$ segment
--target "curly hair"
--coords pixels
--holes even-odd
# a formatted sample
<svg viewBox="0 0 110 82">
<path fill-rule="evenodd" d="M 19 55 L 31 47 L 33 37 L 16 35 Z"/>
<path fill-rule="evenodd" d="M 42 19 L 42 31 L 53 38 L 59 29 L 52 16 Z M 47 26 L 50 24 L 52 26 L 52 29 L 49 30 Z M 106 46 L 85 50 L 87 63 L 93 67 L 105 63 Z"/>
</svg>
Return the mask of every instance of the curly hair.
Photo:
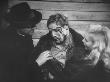
<svg viewBox="0 0 110 82">
<path fill-rule="evenodd" d="M 68 25 L 68 22 L 67 17 L 59 13 L 56 13 L 58 14 L 51 15 L 48 20 L 47 23 L 47 27 L 52 23 L 57 23 L 55 24 L 59 25 L 63 27 L 64 25 Z"/>
</svg>

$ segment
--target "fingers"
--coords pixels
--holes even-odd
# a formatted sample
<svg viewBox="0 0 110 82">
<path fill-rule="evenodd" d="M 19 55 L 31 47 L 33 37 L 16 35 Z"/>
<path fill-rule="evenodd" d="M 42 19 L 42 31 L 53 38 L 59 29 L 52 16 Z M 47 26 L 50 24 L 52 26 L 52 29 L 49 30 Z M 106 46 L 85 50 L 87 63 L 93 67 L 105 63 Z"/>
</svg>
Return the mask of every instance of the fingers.
<svg viewBox="0 0 110 82">
<path fill-rule="evenodd" d="M 51 52 L 48 52 L 44 55 L 47 57 L 51 57 L 53 56 L 49 53 Z"/>
<path fill-rule="evenodd" d="M 36 59 L 36 63 L 37 62 L 39 66 L 43 65 L 46 61 L 53 58 L 51 54 L 50 55 L 50 51 L 44 51 L 44 52 L 40 54 L 38 58 Z"/>
<path fill-rule="evenodd" d="M 52 59 L 53 57 L 50 53 L 50 51 L 46 51 L 43 53 L 45 58 L 46 58 L 46 60 Z"/>
<path fill-rule="evenodd" d="M 48 55 L 50 52 L 51 51 L 46 51 L 42 53 Z"/>
<path fill-rule="evenodd" d="M 52 58 L 54 57 L 51 56 L 47 57 L 47 60 L 54 59 Z"/>
<path fill-rule="evenodd" d="M 41 53 L 42 56 L 47 57 L 51 54 L 50 53 L 49 51 L 43 51 L 45 52 Z"/>
</svg>

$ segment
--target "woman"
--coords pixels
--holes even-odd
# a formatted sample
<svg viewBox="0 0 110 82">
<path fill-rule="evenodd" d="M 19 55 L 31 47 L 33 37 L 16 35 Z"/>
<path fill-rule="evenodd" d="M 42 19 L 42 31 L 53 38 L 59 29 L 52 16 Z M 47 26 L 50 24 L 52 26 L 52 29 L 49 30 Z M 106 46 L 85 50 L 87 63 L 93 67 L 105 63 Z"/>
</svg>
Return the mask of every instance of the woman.
<svg viewBox="0 0 110 82">
<path fill-rule="evenodd" d="M 89 60 L 92 62 L 89 64 L 94 66 L 94 70 L 95 72 L 93 73 L 96 80 L 97 78 L 99 82 L 100 79 L 100 81 L 104 81 L 106 80 L 108 82 L 110 75 L 110 70 L 109 72 L 110 68 L 110 29 L 104 26 L 98 25 L 90 25 L 90 29 L 89 27 L 88 31 L 85 31 L 88 33 L 85 33 L 83 41 L 86 47 L 86 48 L 91 50 L 90 54 L 86 57 L 85 56 L 85 60 Z"/>
</svg>

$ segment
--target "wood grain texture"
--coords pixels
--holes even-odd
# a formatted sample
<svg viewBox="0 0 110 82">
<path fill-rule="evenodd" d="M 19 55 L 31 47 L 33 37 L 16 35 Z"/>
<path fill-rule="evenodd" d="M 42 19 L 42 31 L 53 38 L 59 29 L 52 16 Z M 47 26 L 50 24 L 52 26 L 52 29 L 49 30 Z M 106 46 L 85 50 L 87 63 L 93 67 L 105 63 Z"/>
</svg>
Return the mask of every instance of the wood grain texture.
<svg viewBox="0 0 110 82">
<path fill-rule="evenodd" d="M 34 32 L 34 33 L 32 37 L 33 39 L 37 38 L 38 39 L 42 36 L 48 33 L 48 30 L 37 30 L 37 28 Z"/>
<path fill-rule="evenodd" d="M 57 1 L 60 2 L 58 1 L 70 2 L 110 2 L 109 0 L 42 0 L 45 1 L 54 1 L 52 2 Z M 31 1 L 32 0 L 30 0 L 30 1 Z"/>
<path fill-rule="evenodd" d="M 79 26 L 81 30 L 81 26 L 83 30 L 83 27 L 87 27 L 91 24 L 99 24 L 104 25 L 110 27 L 110 22 L 104 22 L 90 21 L 69 21 L 69 24 L 71 28 L 79 28 Z M 39 30 L 47 30 L 48 29 L 47 26 L 47 20 L 42 20 L 38 25 L 37 24 L 35 28 Z"/>
<path fill-rule="evenodd" d="M 14 0 L 11 2 L 10 0 L 9 4 L 9 8 L 16 4 L 23 2 L 28 2 L 28 3 L 32 9 L 35 9 L 41 12 L 43 16 L 43 17 L 42 21 L 38 24 L 36 25 L 34 34 L 33 34 L 32 38 L 34 39 L 38 39 L 42 36 L 48 33 L 48 29 L 46 23 L 47 25 L 47 19 L 48 19 L 50 15 L 57 13 L 61 13 L 68 17 L 70 28 L 75 29 L 77 32 L 82 33 L 84 33 L 82 32 L 89 28 L 90 24 L 99 24 L 104 25 L 110 28 L 110 3 L 104 3 L 103 0 L 96 0 L 97 1 L 102 2 L 100 3 L 95 2 L 95 0 L 73 0 L 69 1 L 65 0 L 63 3 L 63 0 L 59 2 L 57 1 L 56 3 L 54 0 L 52 1 L 47 0 L 43 1 L 14 1 Z M 90 3 L 93 1 L 95 3 Z M 88 3 L 85 3 L 86 2 Z"/>
<path fill-rule="evenodd" d="M 88 28 L 89 30 L 90 25 L 93 24 L 98 24 L 106 26 L 109 28 L 110 28 L 110 22 L 99 22 L 85 21 L 69 21 L 70 28 L 71 28 L 82 34 L 83 34 L 83 32 L 87 30 Z M 34 34 L 33 34 L 32 38 L 35 39 L 37 38 L 38 39 L 42 36 L 48 33 L 48 28 L 46 26 L 46 20 L 42 20 L 40 24 L 36 27 L 35 28 Z"/>
<path fill-rule="evenodd" d="M 18 3 L 24 2 L 28 2 L 28 3 L 32 9 L 45 10 L 61 10 L 65 11 L 65 10 L 80 11 L 110 11 L 110 3 L 79 3 L 65 2 L 51 2 L 37 1 L 12 1 L 14 2 L 9 2 L 9 7 L 10 7 Z"/>
<path fill-rule="evenodd" d="M 68 16 L 68 20 L 95 20 L 106 21 L 110 21 L 110 12 L 83 12 L 69 11 L 55 11 L 41 10 L 37 10 L 40 11 L 42 14 L 42 18 L 44 19 L 48 19 L 50 15 L 52 15 L 58 13 L 64 14 L 67 18 Z"/>
</svg>

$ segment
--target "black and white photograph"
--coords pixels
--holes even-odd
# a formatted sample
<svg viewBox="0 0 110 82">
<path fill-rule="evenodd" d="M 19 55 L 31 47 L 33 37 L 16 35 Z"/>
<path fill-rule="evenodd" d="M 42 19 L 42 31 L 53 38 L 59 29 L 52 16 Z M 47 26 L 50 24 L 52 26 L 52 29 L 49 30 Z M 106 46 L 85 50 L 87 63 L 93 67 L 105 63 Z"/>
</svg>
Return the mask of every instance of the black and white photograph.
<svg viewBox="0 0 110 82">
<path fill-rule="evenodd" d="M 108 0 L 5 0 L 0 1 L 0 82 L 31 82 L 54 81 L 63 82 L 65 81 L 70 82 L 68 81 L 77 82 L 110 82 L 110 1 Z"/>
</svg>

